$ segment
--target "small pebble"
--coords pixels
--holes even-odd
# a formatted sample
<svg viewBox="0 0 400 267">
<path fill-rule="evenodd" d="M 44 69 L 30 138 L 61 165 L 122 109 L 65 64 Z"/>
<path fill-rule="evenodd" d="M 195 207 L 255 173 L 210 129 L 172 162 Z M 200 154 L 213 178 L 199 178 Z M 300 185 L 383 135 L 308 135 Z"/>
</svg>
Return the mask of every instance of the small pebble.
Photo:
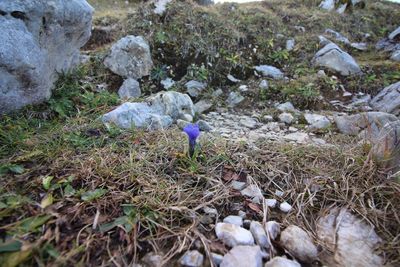
<svg viewBox="0 0 400 267">
<path fill-rule="evenodd" d="M 270 239 L 275 240 L 279 236 L 280 232 L 280 224 L 275 221 L 270 221 L 266 223 L 265 227 L 266 233 L 267 231 L 270 238 Z"/>
<path fill-rule="evenodd" d="M 280 207 L 279 207 L 282 212 L 287 213 L 291 211 L 292 210 L 292 206 L 288 203 L 286 202 L 284 202 L 280 204 Z"/>
<path fill-rule="evenodd" d="M 270 208 L 275 208 L 277 205 L 277 200 L 275 199 L 265 199 L 265 203 L 267 207 L 268 206 Z"/>
<path fill-rule="evenodd" d="M 180 264 L 183 266 L 188 267 L 198 267 L 202 266 L 204 260 L 204 256 L 199 252 L 196 250 L 190 250 L 185 253 L 180 260 Z"/>
<path fill-rule="evenodd" d="M 245 182 L 233 181 L 231 183 L 232 188 L 239 191 L 243 190 L 246 186 L 246 183 Z"/>
</svg>

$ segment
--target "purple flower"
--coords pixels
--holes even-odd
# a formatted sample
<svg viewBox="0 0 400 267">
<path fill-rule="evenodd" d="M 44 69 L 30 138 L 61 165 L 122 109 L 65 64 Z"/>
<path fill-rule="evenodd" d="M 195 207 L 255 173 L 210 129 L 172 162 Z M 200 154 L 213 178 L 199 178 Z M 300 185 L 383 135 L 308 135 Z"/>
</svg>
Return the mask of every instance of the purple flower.
<svg viewBox="0 0 400 267">
<path fill-rule="evenodd" d="M 197 139 L 200 134 L 200 130 L 198 125 L 196 124 L 189 124 L 185 126 L 183 130 L 188 136 L 189 142 L 189 153 L 190 157 L 192 157 L 194 153 Z"/>
</svg>

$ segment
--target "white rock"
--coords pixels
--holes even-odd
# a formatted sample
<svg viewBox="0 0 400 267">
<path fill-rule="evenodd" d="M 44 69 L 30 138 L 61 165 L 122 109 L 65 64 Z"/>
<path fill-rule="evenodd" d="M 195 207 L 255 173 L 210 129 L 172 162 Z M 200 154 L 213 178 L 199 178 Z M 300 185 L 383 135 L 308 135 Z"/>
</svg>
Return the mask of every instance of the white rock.
<svg viewBox="0 0 400 267">
<path fill-rule="evenodd" d="M 257 71 L 261 72 L 263 76 L 271 78 L 276 80 L 280 80 L 284 79 L 284 73 L 279 69 L 273 66 L 265 65 L 255 66 L 256 71 Z"/>
<path fill-rule="evenodd" d="M 276 240 L 280 233 L 280 224 L 275 221 L 268 221 L 265 226 L 265 229 L 269 236 L 271 240 Z"/>
<path fill-rule="evenodd" d="M 286 50 L 291 51 L 294 49 L 295 45 L 295 40 L 293 39 L 289 39 L 288 41 L 287 39 L 286 46 Z"/>
<path fill-rule="evenodd" d="M 307 133 L 299 132 L 294 132 L 296 133 L 291 133 L 284 136 L 283 137 L 284 140 L 291 141 L 299 143 L 307 143 L 310 139 L 308 134 Z"/>
<path fill-rule="evenodd" d="M 219 266 L 220 266 L 221 262 L 222 264 L 223 258 L 224 256 L 219 254 L 213 253 L 211 253 L 211 259 L 214 264 L 214 265 Z"/>
<path fill-rule="evenodd" d="M 180 260 L 180 264 L 183 266 L 188 267 L 200 267 L 203 265 L 204 257 L 199 251 L 195 250 L 190 250 L 185 253 Z"/>
<path fill-rule="evenodd" d="M 220 267 L 262 267 L 262 255 L 261 250 L 259 246 L 236 246 L 229 251 L 224 257 L 222 263 L 221 261 Z"/>
<path fill-rule="evenodd" d="M 234 83 L 237 83 L 241 81 L 242 80 L 237 79 L 233 76 L 230 74 L 228 75 L 227 76 L 228 80 L 229 80 Z"/>
<path fill-rule="evenodd" d="M 291 211 L 292 210 L 292 206 L 288 203 L 286 202 L 284 202 L 280 204 L 279 208 L 282 212 L 287 213 Z"/>
<path fill-rule="evenodd" d="M 174 86 L 175 84 L 175 80 L 174 82 L 171 78 L 167 78 L 165 79 L 160 82 L 164 89 L 167 90 Z"/>
<path fill-rule="evenodd" d="M 317 249 L 307 232 L 300 228 L 294 225 L 290 225 L 281 233 L 280 242 L 285 249 L 292 255 L 301 262 L 310 263 L 317 259 L 318 253 Z"/>
<path fill-rule="evenodd" d="M 257 120 L 253 119 L 254 118 L 246 117 L 248 118 L 244 118 L 239 121 L 240 125 L 244 126 L 245 127 L 250 129 L 254 129 L 256 128 L 258 123 Z"/>
<path fill-rule="evenodd" d="M 119 87 L 118 94 L 121 99 L 132 98 L 140 97 L 141 93 L 140 84 L 135 79 L 129 78 L 125 80 L 120 88 Z"/>
<path fill-rule="evenodd" d="M 232 181 L 231 184 L 232 188 L 239 191 L 243 190 L 246 187 L 246 183 L 244 182 L 236 181 Z"/>
<path fill-rule="evenodd" d="M 154 252 L 149 252 L 151 253 L 147 253 L 141 260 L 146 266 L 151 267 L 156 267 L 161 266 L 161 264 L 163 260 L 163 256 L 159 254 L 155 254 Z"/>
<path fill-rule="evenodd" d="M 204 207 L 203 210 L 205 214 L 208 214 L 214 216 L 212 217 L 216 217 L 218 216 L 218 212 L 217 209 L 208 207 Z"/>
<path fill-rule="evenodd" d="M 292 103 L 290 102 L 287 102 L 280 104 L 275 107 L 280 111 L 285 112 L 295 112 L 296 110 Z"/>
<path fill-rule="evenodd" d="M 227 102 L 227 103 L 229 107 L 233 107 L 237 105 L 242 102 L 245 98 L 238 93 L 234 92 L 231 92 L 228 97 Z"/>
<path fill-rule="evenodd" d="M 151 57 L 150 48 L 148 42 L 141 36 L 134 36 L 130 35 L 121 39 L 112 46 L 109 55 L 105 58 L 104 62 L 105 66 L 109 68 L 113 72 L 125 78 L 139 79 L 150 74 L 153 64 Z"/>
<path fill-rule="evenodd" d="M 289 124 L 293 123 L 294 119 L 293 115 L 289 113 L 285 113 L 287 112 L 280 114 L 278 117 L 280 121 L 284 123 L 289 125 Z"/>
<path fill-rule="evenodd" d="M 168 3 L 172 2 L 172 0 L 156 0 L 154 4 L 155 6 L 154 10 L 152 11 L 156 14 L 161 15 L 165 13 L 166 9 Z"/>
<path fill-rule="evenodd" d="M 320 3 L 319 7 L 328 11 L 331 11 L 335 9 L 335 5 L 337 1 L 338 0 L 324 0 Z"/>
<path fill-rule="evenodd" d="M 265 199 L 266 206 L 270 207 L 271 208 L 275 208 L 277 204 L 277 200 L 275 199 Z"/>
<path fill-rule="evenodd" d="M 313 130 L 320 130 L 325 129 L 331 126 L 331 123 L 327 117 L 322 115 L 316 114 L 306 113 L 304 116 L 305 119 L 310 126 L 310 129 Z"/>
<path fill-rule="evenodd" d="M 400 115 L 400 81 L 398 82 L 393 84 L 385 88 L 376 96 L 372 99 L 371 103 L 370 103 L 373 108 L 379 111 L 384 112 L 391 113 L 395 115 Z"/>
<path fill-rule="evenodd" d="M 193 80 L 191 80 L 185 84 L 186 89 L 188 94 L 193 97 L 198 97 L 201 93 L 207 86 L 207 84 L 205 83 L 200 82 Z"/>
<path fill-rule="evenodd" d="M 250 231 L 252 234 L 256 242 L 260 247 L 265 249 L 268 250 L 272 246 L 268 237 L 263 227 L 260 223 L 256 221 L 252 221 L 250 225 Z"/>
<path fill-rule="evenodd" d="M 316 53 L 312 61 L 315 66 L 324 67 L 337 72 L 344 76 L 354 75 L 358 75 L 362 73 L 361 69 L 353 57 L 352 57 L 341 49 L 334 43 L 329 43 Z"/>
<path fill-rule="evenodd" d="M 389 39 L 392 40 L 399 36 L 400 36 L 400 26 L 392 32 L 389 36 Z"/>
<path fill-rule="evenodd" d="M 260 189 L 257 185 L 253 184 L 251 184 L 241 191 L 241 193 L 244 197 L 245 196 L 252 198 L 259 197 L 259 198 L 263 198 L 263 195 Z"/>
<path fill-rule="evenodd" d="M 223 219 L 223 222 L 226 223 L 232 224 L 242 227 L 243 225 L 243 221 L 242 217 L 233 215 L 230 215 Z"/>
<path fill-rule="evenodd" d="M 261 82 L 259 84 L 259 88 L 262 90 L 267 90 L 269 88 L 269 84 L 267 80 L 261 80 Z"/>
<path fill-rule="evenodd" d="M 272 116 L 270 115 L 264 115 L 262 118 L 263 121 L 268 122 L 272 122 L 274 120 Z"/>
<path fill-rule="evenodd" d="M 320 70 L 317 72 L 317 76 L 320 78 L 323 78 L 327 76 L 324 70 Z"/>
<path fill-rule="evenodd" d="M 383 266 L 383 259 L 378 254 L 377 249 L 382 240 L 376 234 L 373 226 L 362 219 L 355 216 L 345 209 L 341 209 L 334 208 L 330 212 L 319 219 L 317 223 L 317 234 L 319 239 L 324 242 L 333 253 L 333 257 L 338 266 L 359 266 L 366 267 Z"/>
<path fill-rule="evenodd" d="M 123 104 L 107 114 L 103 115 L 102 120 L 105 125 L 113 124 L 121 128 L 130 129 L 133 127 L 151 130 L 162 129 L 169 127 L 172 123 L 181 118 L 186 114 L 194 117 L 194 109 L 193 104 L 189 96 L 176 92 L 170 91 L 168 92 L 161 92 L 153 96 L 150 96 L 145 102 L 133 103 L 128 102 Z"/>
<path fill-rule="evenodd" d="M 217 223 L 215 229 L 217 237 L 222 241 L 229 247 L 233 247 L 241 245 L 254 245 L 254 239 L 251 233 L 247 230 L 243 228 L 236 225 L 225 223 Z"/>
<path fill-rule="evenodd" d="M 274 258 L 266 263 L 264 267 L 300 267 L 302 266 L 298 263 L 294 261 L 281 257 L 274 257 Z"/>
</svg>

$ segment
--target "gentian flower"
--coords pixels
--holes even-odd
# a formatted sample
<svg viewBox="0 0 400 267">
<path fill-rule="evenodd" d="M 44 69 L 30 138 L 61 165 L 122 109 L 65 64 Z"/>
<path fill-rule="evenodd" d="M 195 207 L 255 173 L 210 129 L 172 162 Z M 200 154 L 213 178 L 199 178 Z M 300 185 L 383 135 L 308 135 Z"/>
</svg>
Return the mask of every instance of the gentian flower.
<svg viewBox="0 0 400 267">
<path fill-rule="evenodd" d="M 189 156 L 192 157 L 193 157 L 196 145 L 196 141 L 198 137 L 200 134 L 200 130 L 198 125 L 196 124 L 189 124 L 185 126 L 183 130 L 188 136 L 189 144 Z"/>
</svg>

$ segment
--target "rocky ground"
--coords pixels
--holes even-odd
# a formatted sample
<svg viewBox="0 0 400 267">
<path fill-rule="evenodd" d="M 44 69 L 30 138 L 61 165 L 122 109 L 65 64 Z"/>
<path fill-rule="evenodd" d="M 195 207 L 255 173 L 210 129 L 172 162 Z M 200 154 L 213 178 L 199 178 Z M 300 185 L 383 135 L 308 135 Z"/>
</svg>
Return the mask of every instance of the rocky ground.
<svg viewBox="0 0 400 267">
<path fill-rule="evenodd" d="M 7 1 L 0 3 L 0 33 L 7 37 L 0 41 L 0 97 L 0 189 L 0 266 L 243 266 L 396 266 L 400 264 L 400 136 L 400 8 L 398 4 L 380 1 L 318 1 L 270 0 L 254 3 L 208 5 L 210 1 L 159 0 L 155 1 L 89 1 L 97 10 L 93 13 L 85 1 L 77 1 L 70 5 L 50 5 L 46 2 L 35 0 L 31 6 Z M 201 130 L 194 156 L 188 157 L 187 136 L 181 130 L 195 122 Z"/>
</svg>

